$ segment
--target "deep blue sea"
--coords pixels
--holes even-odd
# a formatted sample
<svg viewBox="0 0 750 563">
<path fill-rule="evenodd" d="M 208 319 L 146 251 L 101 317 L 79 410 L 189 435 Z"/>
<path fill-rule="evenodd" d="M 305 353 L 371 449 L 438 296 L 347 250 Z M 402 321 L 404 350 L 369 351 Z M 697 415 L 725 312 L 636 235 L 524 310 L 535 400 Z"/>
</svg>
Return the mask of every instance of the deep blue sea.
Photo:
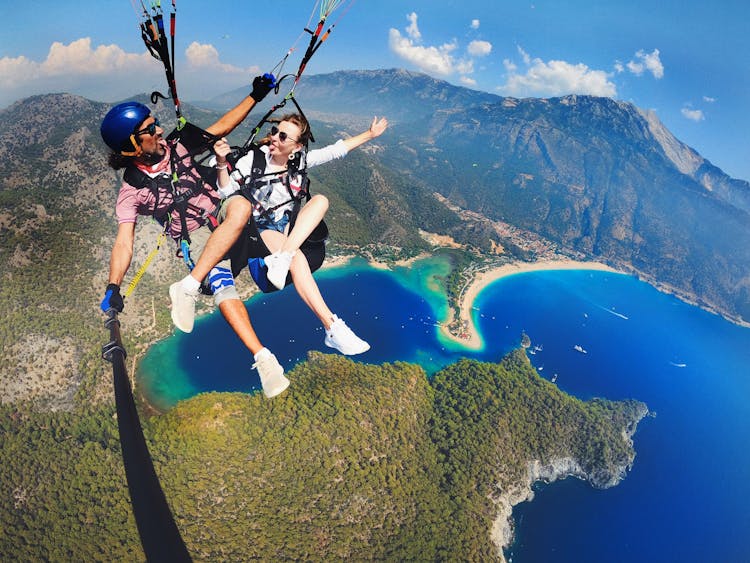
<svg viewBox="0 0 750 563">
<path fill-rule="evenodd" d="M 462 356 L 494 362 L 519 344 L 522 331 L 529 335 L 537 352 L 529 357 L 544 378 L 555 378 L 561 389 L 580 398 L 639 399 L 657 415 L 642 420 L 634 437 L 637 455 L 632 471 L 617 487 L 601 491 L 573 478 L 538 488 L 534 500 L 515 507 L 516 541 L 507 554 L 514 562 L 561 561 L 581 562 L 750 561 L 750 331 L 660 292 L 630 276 L 594 271 L 548 271 L 513 275 L 493 283 L 478 296 L 473 312 L 484 341 L 484 349 L 472 353 L 439 337 L 437 324 L 447 308 L 433 277 L 446 273 L 446 265 L 436 258 L 393 273 L 376 270 L 361 262 L 315 274 L 331 308 L 373 346 L 357 360 L 370 363 L 405 361 L 421 363 L 430 373 Z M 198 320 L 193 334 L 178 334 L 154 346 L 139 366 L 139 384 L 151 401 L 164 409 L 201 391 L 251 391 L 260 387 L 251 357 L 217 313 Z M 254 326 L 266 346 L 273 350 L 287 369 L 305 358 L 308 350 L 332 351 L 323 345 L 324 332 L 291 288 L 268 296 L 256 296 L 247 303 Z"/>
</svg>

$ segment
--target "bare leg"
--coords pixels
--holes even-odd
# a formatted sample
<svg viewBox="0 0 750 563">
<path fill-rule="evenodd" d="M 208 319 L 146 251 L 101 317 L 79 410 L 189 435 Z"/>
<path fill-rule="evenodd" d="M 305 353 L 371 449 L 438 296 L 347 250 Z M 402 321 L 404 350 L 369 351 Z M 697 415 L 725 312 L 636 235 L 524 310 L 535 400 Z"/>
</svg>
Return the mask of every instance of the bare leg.
<svg viewBox="0 0 750 563">
<path fill-rule="evenodd" d="M 333 348 L 346 355 L 355 355 L 363 353 L 370 349 L 370 345 L 359 337 L 348 327 L 344 321 L 333 314 L 325 302 L 315 281 L 304 253 L 296 251 L 291 258 L 291 263 L 287 262 L 295 288 L 303 301 L 319 319 L 327 332 L 323 343 L 327 346 Z M 273 252 L 288 243 L 286 235 L 275 231 L 268 230 L 262 232 L 261 236 L 269 249 Z M 268 276 L 270 281 L 278 287 L 283 287 L 284 281 L 281 277 L 282 272 L 285 277 L 286 271 L 277 270 L 271 281 L 272 264 L 269 264 Z M 297 231 L 296 224 L 292 232 Z"/>
<path fill-rule="evenodd" d="M 313 277 L 305 256 L 301 253 L 297 253 L 292 260 L 290 270 L 296 291 L 304 302 L 320 320 L 326 330 L 330 329 L 333 319 L 333 314 L 327 306 Z M 286 241 L 286 235 L 272 230 L 267 230 L 260 233 L 263 240 L 270 251 L 276 253 Z M 296 224 L 293 232 L 298 226 Z"/>
<path fill-rule="evenodd" d="M 190 276 L 199 282 L 203 280 L 208 274 L 224 257 L 232 246 L 238 239 L 252 212 L 251 203 L 245 197 L 231 197 L 226 203 L 226 218 L 211 234 Z"/>
<path fill-rule="evenodd" d="M 322 295 L 309 267 L 306 257 L 303 254 L 299 253 L 294 256 L 290 270 L 294 286 L 300 297 L 319 319 L 326 330 L 330 329 L 334 316 L 323 299 Z"/>
<path fill-rule="evenodd" d="M 238 299 L 226 299 L 219 304 L 219 308 L 224 318 L 238 336 L 245 346 L 250 350 L 253 355 L 257 354 L 263 347 L 256 334 L 253 328 L 246 308 L 243 302 Z"/>
<path fill-rule="evenodd" d="M 264 395 L 269 399 L 281 393 L 289 386 L 290 382 L 284 375 L 284 370 L 273 353 L 261 344 L 250 322 L 249 316 L 244 304 L 240 299 L 232 298 L 227 298 L 219 303 L 219 308 L 225 319 L 253 355 L 255 362 L 252 367 L 257 369 Z"/>
<path fill-rule="evenodd" d="M 181 280 L 171 285 L 169 290 L 170 300 L 172 301 L 171 318 L 176 327 L 184 332 L 189 332 L 193 331 L 195 312 L 195 303 L 201 283 L 211 271 L 222 261 L 229 250 L 239 237 L 251 214 L 252 210 L 250 202 L 243 197 L 232 197 L 225 203 L 226 207 L 221 213 L 226 215 L 221 224 L 208 236 L 197 263 L 191 272 Z M 217 271 L 217 283 L 221 284 L 221 278 L 228 271 Z"/>
<path fill-rule="evenodd" d="M 283 244 L 278 250 L 286 252 L 293 252 L 299 249 L 300 247 L 321 221 L 324 217 L 328 209 L 329 205 L 328 199 L 324 195 L 317 194 L 310 199 L 302 208 L 298 214 L 294 227 Z"/>
</svg>

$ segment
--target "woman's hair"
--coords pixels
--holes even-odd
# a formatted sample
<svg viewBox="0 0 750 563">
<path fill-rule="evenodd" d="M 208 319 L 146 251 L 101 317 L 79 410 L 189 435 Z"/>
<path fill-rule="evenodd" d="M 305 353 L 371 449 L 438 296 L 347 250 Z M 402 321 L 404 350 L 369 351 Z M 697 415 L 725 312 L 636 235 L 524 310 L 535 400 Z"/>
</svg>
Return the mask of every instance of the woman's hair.
<svg viewBox="0 0 750 563">
<path fill-rule="evenodd" d="M 132 156 L 125 156 L 116 152 L 111 152 L 108 157 L 108 164 L 111 168 L 115 170 L 119 170 L 126 167 L 134 160 Z"/>
<path fill-rule="evenodd" d="M 309 124 L 305 117 L 297 113 L 292 113 L 281 116 L 278 121 L 286 121 L 294 124 L 299 127 L 300 131 L 299 143 L 307 146 L 309 140 L 311 136 L 311 133 Z"/>
</svg>

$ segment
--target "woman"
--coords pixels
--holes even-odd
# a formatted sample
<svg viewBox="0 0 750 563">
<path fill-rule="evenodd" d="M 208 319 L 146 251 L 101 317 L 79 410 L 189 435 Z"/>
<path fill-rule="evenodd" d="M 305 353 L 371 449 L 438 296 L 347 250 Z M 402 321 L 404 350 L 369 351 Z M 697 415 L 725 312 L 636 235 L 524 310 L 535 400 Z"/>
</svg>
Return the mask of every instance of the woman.
<svg viewBox="0 0 750 563">
<path fill-rule="evenodd" d="M 326 332 L 324 343 L 348 356 L 363 353 L 370 349 L 369 344 L 360 338 L 337 316 L 330 310 L 322 296 L 303 253 L 297 252 L 302 244 L 324 217 L 329 203 L 325 196 L 316 193 L 299 211 L 293 229 L 289 230 L 289 220 L 294 203 L 289 195 L 304 188 L 302 174 L 294 173 L 287 177 L 288 165 L 306 146 L 310 136 L 310 128 L 304 117 L 298 114 L 290 114 L 282 117 L 277 126 L 272 127 L 268 143 L 262 146 L 259 153 L 251 152 L 237 161 L 235 170 L 230 177 L 226 158 L 231 149 L 224 138 L 215 144 L 217 176 L 217 187 L 224 198 L 239 192 L 241 181 L 249 182 L 254 206 L 253 215 L 262 239 L 272 254 L 265 258 L 269 281 L 280 289 L 284 287 L 287 275 L 290 271 L 295 288 L 302 299 L 320 320 Z M 374 118 L 368 130 L 360 134 L 306 154 L 306 166 L 310 168 L 346 156 L 349 151 L 382 134 L 389 124 L 385 118 Z M 259 178 L 253 178 L 253 160 L 261 154 L 266 158 L 263 175 Z"/>
</svg>

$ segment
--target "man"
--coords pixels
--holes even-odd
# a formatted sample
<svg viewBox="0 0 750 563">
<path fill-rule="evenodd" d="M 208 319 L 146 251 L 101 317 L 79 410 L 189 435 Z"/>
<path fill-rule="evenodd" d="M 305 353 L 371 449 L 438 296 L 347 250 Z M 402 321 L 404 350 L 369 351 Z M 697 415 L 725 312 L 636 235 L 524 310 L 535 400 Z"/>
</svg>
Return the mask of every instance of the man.
<svg viewBox="0 0 750 563">
<path fill-rule="evenodd" d="M 139 215 L 151 216 L 166 225 L 171 236 L 177 241 L 189 240 L 192 250 L 211 256 L 223 257 L 238 237 L 251 212 L 250 203 L 244 198 L 231 198 L 222 203 L 213 181 L 205 180 L 182 143 L 169 144 L 161 137 L 164 131 L 145 105 L 135 102 L 126 102 L 111 108 L 101 124 L 101 136 L 112 151 L 109 158 L 109 165 L 116 170 L 124 168 L 125 172 L 116 207 L 118 229 L 110 260 L 109 281 L 100 307 L 106 312 L 110 307 L 122 312 L 124 305 L 119 288 L 132 261 L 136 220 Z M 236 290 L 228 261 L 222 261 L 209 272 L 208 279 L 216 303 L 224 317 L 254 357 L 265 396 L 269 398 L 282 393 L 290 384 L 275 356 L 261 344 L 250 322 L 249 315 Z M 265 97 L 273 86 L 274 80 L 270 74 L 254 78 L 252 93 L 205 131 L 216 136 L 226 136 L 246 117 L 254 105 Z M 189 333 L 193 327 L 193 317 L 180 314 L 179 307 L 173 307 L 172 318 L 178 328 Z M 213 233 L 209 233 L 207 223 L 212 213 L 222 220 Z M 172 178 L 176 175 L 178 182 L 172 186 Z"/>
</svg>

